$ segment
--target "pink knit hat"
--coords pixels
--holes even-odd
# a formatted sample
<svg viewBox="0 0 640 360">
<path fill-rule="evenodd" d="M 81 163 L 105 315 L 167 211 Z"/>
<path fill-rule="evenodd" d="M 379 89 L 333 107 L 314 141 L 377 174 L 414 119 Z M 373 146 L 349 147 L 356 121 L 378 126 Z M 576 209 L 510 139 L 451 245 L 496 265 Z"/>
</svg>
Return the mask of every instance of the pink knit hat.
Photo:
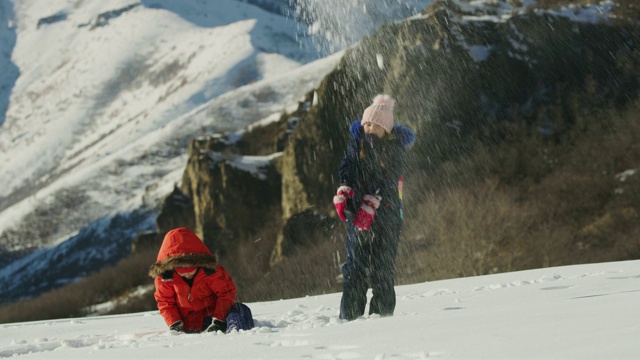
<svg viewBox="0 0 640 360">
<path fill-rule="evenodd" d="M 373 104 L 366 108 L 363 114 L 361 124 L 363 125 L 368 122 L 381 126 L 387 133 L 391 133 L 394 125 L 394 120 L 393 109 L 395 101 L 388 95 L 377 95 L 373 100 Z"/>
</svg>

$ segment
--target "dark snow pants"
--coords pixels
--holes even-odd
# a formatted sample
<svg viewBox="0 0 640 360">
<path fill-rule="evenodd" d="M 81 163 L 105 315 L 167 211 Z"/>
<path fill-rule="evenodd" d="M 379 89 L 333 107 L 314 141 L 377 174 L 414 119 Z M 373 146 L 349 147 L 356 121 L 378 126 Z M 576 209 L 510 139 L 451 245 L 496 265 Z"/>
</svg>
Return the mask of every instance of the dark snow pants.
<svg viewBox="0 0 640 360">
<path fill-rule="evenodd" d="M 340 319 L 353 320 L 364 315 L 367 299 L 367 292 L 370 282 L 373 294 L 369 308 L 369 314 L 379 314 L 383 316 L 393 315 L 396 303 L 396 299 L 394 287 L 395 281 L 395 259 L 398 247 L 402 223 L 400 219 L 388 222 L 384 222 L 382 218 L 377 218 L 374 222 L 371 229 L 366 231 L 359 231 L 352 224 L 353 217 L 347 216 L 347 233 L 346 252 L 347 256 L 346 263 L 342 266 L 343 282 L 343 292 L 340 307 Z"/>
<path fill-rule="evenodd" d="M 252 329 L 255 325 L 250 308 L 244 304 L 236 302 L 231 308 L 229 313 L 226 318 L 227 328 L 227 333 L 232 332 L 230 331 L 248 330 Z"/>
</svg>

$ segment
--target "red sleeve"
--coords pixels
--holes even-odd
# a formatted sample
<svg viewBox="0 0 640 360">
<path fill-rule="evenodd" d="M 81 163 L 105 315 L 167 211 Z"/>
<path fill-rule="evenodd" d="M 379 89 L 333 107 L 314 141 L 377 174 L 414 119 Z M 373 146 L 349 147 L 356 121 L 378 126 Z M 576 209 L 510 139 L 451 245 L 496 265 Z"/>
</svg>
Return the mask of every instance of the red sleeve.
<svg viewBox="0 0 640 360">
<path fill-rule="evenodd" d="M 214 275 L 207 277 L 209 286 L 217 297 L 217 300 L 213 315 L 214 318 L 224 321 L 235 301 L 236 297 L 236 288 L 232 279 L 223 267 L 218 266 Z"/>
<path fill-rule="evenodd" d="M 162 277 L 158 275 L 154 280 L 155 287 L 156 289 L 154 294 L 160 314 L 162 315 L 167 325 L 169 326 L 182 319 L 181 318 L 176 301 L 175 290 L 174 292 L 173 281 L 162 281 Z"/>
</svg>

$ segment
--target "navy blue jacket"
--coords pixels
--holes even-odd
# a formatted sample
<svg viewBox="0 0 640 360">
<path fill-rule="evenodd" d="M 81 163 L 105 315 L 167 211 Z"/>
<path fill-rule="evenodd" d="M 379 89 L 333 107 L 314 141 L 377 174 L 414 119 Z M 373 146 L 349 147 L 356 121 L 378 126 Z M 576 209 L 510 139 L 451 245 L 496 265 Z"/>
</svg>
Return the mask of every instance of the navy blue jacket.
<svg viewBox="0 0 640 360">
<path fill-rule="evenodd" d="M 339 178 L 342 185 L 349 186 L 355 190 L 354 207 L 359 207 L 363 196 L 367 194 L 382 196 L 381 208 L 391 208 L 388 210 L 397 210 L 401 208 L 401 201 L 398 191 L 398 181 L 406 171 L 406 149 L 415 141 L 415 134 L 408 128 L 401 125 L 394 125 L 391 133 L 385 135 L 381 140 L 374 135 L 366 135 L 359 119 L 351 124 L 350 129 L 352 137 L 348 142 L 346 152 L 339 168 Z"/>
</svg>

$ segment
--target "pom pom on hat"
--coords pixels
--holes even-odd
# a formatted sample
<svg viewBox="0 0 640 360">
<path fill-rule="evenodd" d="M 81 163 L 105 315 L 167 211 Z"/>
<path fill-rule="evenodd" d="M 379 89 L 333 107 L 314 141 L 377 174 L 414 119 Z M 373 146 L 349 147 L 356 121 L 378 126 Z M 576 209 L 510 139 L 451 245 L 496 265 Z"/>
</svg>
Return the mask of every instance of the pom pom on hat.
<svg viewBox="0 0 640 360">
<path fill-rule="evenodd" d="M 373 103 L 368 107 L 365 110 L 362 117 L 361 124 L 363 125 L 368 122 L 381 126 L 387 133 L 391 133 L 394 125 L 394 121 L 393 110 L 395 102 L 389 95 L 378 95 L 373 99 Z"/>
</svg>

